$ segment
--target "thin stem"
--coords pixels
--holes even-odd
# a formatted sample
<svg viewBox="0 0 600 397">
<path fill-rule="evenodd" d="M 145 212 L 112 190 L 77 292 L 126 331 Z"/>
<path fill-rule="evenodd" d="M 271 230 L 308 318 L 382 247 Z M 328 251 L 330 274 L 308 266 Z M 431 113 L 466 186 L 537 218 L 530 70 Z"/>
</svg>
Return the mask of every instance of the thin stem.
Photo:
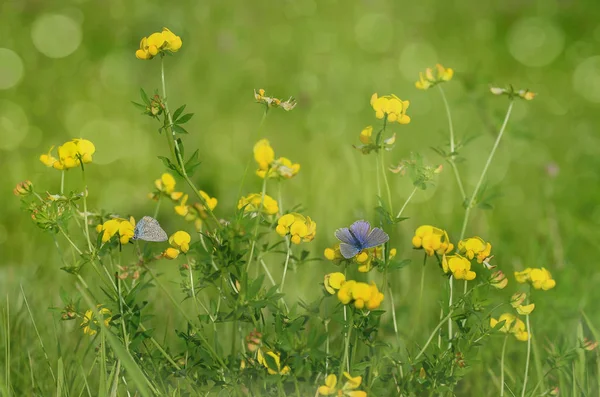
<svg viewBox="0 0 600 397">
<path fill-rule="evenodd" d="M 417 325 L 421 324 L 420 323 L 422 308 L 423 294 L 424 290 L 425 270 L 426 263 L 428 255 L 425 252 L 423 263 L 421 269 L 420 287 L 419 300 L 417 314 L 418 318 Z"/>
<path fill-rule="evenodd" d="M 505 364 L 505 354 L 507 343 L 508 338 L 508 334 L 507 334 L 504 339 L 501 356 L 501 384 L 500 397 L 504 397 L 504 383 L 505 367 L 504 362 Z"/>
<path fill-rule="evenodd" d="M 340 364 L 340 369 L 338 379 L 342 379 L 344 364 L 346 364 L 346 371 L 350 373 L 349 356 L 349 342 L 352 328 L 353 324 L 353 317 L 351 313 L 348 320 L 347 311 L 347 305 L 344 305 L 344 313 L 346 329 L 343 358 Z"/>
<path fill-rule="evenodd" d="M 394 327 L 394 330 L 399 350 L 400 348 L 401 340 L 399 334 L 398 325 L 396 315 L 395 304 L 391 286 L 388 286 L 388 290 L 390 297 L 391 306 L 393 323 Z M 403 376 L 403 371 L 402 366 L 399 362 L 398 367 L 399 373 L 402 378 Z"/>
<path fill-rule="evenodd" d="M 467 206 L 459 240 L 463 239 L 465 235 L 467 224 L 469 219 L 470 211 L 478 194 L 489 167 L 493 158 L 498 147 L 505 130 L 512 111 L 514 101 L 511 99 L 502 125 L 493 147 L 488 158 L 484 167 L 482 173 L 470 198 Z"/>
<path fill-rule="evenodd" d="M 242 192 L 251 162 L 252 162 L 252 158 L 249 158 L 244 171 L 244 173 L 240 185 L 237 197 L 241 197 L 242 193 Z M 261 118 L 259 125 L 257 129 L 257 138 L 260 138 L 260 133 L 265 122 L 268 113 L 269 107 L 265 105 L 265 109 Z"/>
<path fill-rule="evenodd" d="M 463 201 L 466 200 L 466 195 L 463 184 L 457 169 L 455 161 L 454 162 L 455 155 L 454 153 L 456 148 L 455 143 L 454 136 L 454 132 L 452 118 L 450 108 L 443 89 L 441 84 L 437 84 L 438 87 L 443 100 L 448 120 L 450 137 L 450 156 L 448 160 L 451 165 L 453 169 L 454 173 Z"/>
<path fill-rule="evenodd" d="M 291 254 L 291 242 L 289 238 L 286 238 L 287 242 L 287 249 L 286 258 L 284 266 L 284 269 L 281 282 L 280 289 L 281 294 L 283 291 L 286 275 Z"/>
<path fill-rule="evenodd" d="M 383 179 L 386 190 L 388 201 L 389 207 L 389 211 L 390 217 L 392 213 L 393 215 L 393 209 L 391 192 L 386 172 L 384 160 L 384 149 L 380 149 L 378 152 L 378 156 L 380 160 L 380 167 L 383 175 Z"/>
<path fill-rule="evenodd" d="M 414 360 L 415 361 L 419 359 L 422 356 L 434 337 L 437 332 L 443 325 L 450 318 L 453 313 L 453 310 L 451 310 L 446 317 L 443 318 L 434 329 L 429 337 L 427 341 L 421 350 L 417 355 Z"/>
<path fill-rule="evenodd" d="M 63 195 L 64 193 L 64 188 L 65 174 L 65 170 L 62 170 L 61 173 L 60 191 L 60 194 Z"/>
<path fill-rule="evenodd" d="M 448 339 L 449 337 L 448 349 L 450 349 L 452 345 L 453 331 L 452 317 L 448 316 Z M 452 274 L 449 278 L 449 310 L 451 310 L 453 303 L 453 278 Z"/>
<path fill-rule="evenodd" d="M 522 392 L 521 396 L 524 397 L 526 393 L 527 384 L 528 380 L 528 374 L 530 361 L 531 351 L 531 343 L 532 335 L 530 323 L 530 317 L 528 314 L 526 317 L 527 330 L 528 334 L 527 349 L 527 353 L 525 369 L 523 385 Z"/>
<path fill-rule="evenodd" d="M 410 201 L 411 200 L 418 189 L 417 187 L 414 187 L 410 194 L 407 198 L 397 215 L 396 217 L 397 219 L 400 218 L 403 212 Z"/>
<path fill-rule="evenodd" d="M 157 218 L 159 213 L 162 198 L 162 194 L 160 195 L 159 195 L 155 209 L 153 216 L 155 218 Z"/>
<path fill-rule="evenodd" d="M 261 264 L 267 276 L 271 282 L 274 287 L 276 285 L 276 283 L 266 264 L 262 258 L 260 258 L 259 261 Z M 281 300 L 287 312 L 289 309 L 285 301 L 283 296 L 282 295 Z M 280 293 L 281 293 L 281 289 L 279 288 L 276 290 Z"/>
<path fill-rule="evenodd" d="M 88 218 L 87 205 L 87 194 L 88 194 L 86 181 L 85 174 L 85 170 L 83 166 L 83 163 L 81 163 L 82 173 L 82 177 L 84 188 L 83 196 L 84 216 L 84 232 L 87 240 L 89 252 L 92 253 L 92 244 L 90 239 L 89 230 Z"/>
<path fill-rule="evenodd" d="M 258 209 L 257 207 L 257 212 L 255 225 L 253 233 L 253 237 L 251 249 L 246 270 L 246 273 L 248 273 L 253 259 L 257 236 L 258 229 L 260 222 L 260 218 L 265 196 L 266 195 L 267 181 L 268 177 L 266 176 L 270 173 L 268 168 L 263 181 L 260 203 Z"/>
<path fill-rule="evenodd" d="M 82 255 L 82 252 L 69 237 L 65 232 L 60 226 L 58 226 L 59 230 L 71 245 L 76 251 L 79 255 Z"/>
<path fill-rule="evenodd" d="M 181 172 L 182 175 L 201 203 L 205 207 L 205 211 L 212 217 L 218 227 L 221 227 L 221 224 L 212 211 L 204 198 L 200 193 L 198 189 L 191 180 L 187 174 L 184 161 L 181 155 L 181 151 L 177 140 L 175 131 L 173 128 L 173 119 L 168 107 L 164 63 L 164 55 L 161 55 L 161 77 L 163 98 L 162 99 L 167 117 L 169 122 L 169 129 L 170 129 L 175 149 L 174 151 L 175 159 L 179 163 Z"/>
</svg>

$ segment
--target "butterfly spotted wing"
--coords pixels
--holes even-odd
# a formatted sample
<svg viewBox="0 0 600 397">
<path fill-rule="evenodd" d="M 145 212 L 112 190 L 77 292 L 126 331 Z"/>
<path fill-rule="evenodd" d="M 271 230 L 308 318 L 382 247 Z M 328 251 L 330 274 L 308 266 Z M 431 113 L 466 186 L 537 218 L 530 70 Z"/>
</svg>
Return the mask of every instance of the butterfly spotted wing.
<svg viewBox="0 0 600 397">
<path fill-rule="evenodd" d="M 161 227 L 157 220 L 149 216 L 144 216 L 135 226 L 133 240 L 142 240 L 152 242 L 159 242 L 166 241 L 168 238 L 166 233 Z"/>
</svg>

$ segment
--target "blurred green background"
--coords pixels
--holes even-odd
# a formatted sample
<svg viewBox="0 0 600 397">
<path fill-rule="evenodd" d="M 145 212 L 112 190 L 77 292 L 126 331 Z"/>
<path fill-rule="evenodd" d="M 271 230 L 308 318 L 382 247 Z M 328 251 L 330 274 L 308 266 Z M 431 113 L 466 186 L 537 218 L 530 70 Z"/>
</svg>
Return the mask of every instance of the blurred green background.
<svg viewBox="0 0 600 397">
<path fill-rule="evenodd" d="M 137 99 L 140 86 L 149 92 L 160 87 L 160 60 L 140 61 L 133 56 L 141 38 L 166 26 L 183 38 L 183 49 L 166 60 L 169 105 L 173 108 L 185 103 L 194 116 L 184 137 L 188 150 L 199 147 L 202 164 L 194 179 L 199 187 L 218 199 L 217 216 L 228 217 L 237 202 L 239 185 L 255 141 L 266 136 L 277 153 L 301 164 L 300 174 L 284 184 L 284 207 L 301 204 L 318 225 L 317 238 L 309 247 L 317 257 L 334 242 L 333 231 L 361 217 L 375 220 L 376 191 L 375 158 L 353 149 L 362 127 L 379 124 L 368 102 L 372 93 L 393 94 L 410 101 L 410 125 L 393 125 L 388 131 L 398 133 L 396 148 L 385 156 L 389 166 L 419 151 L 431 165 L 444 162 L 430 147 L 448 145 L 447 120 L 438 90 L 418 91 L 414 85 L 419 72 L 439 62 L 455 70 L 454 80 L 444 85 L 452 110 L 457 138 L 476 137 L 460 154 L 468 160 L 458 165 L 468 192 L 472 192 L 501 123 L 508 100 L 489 94 L 489 84 L 529 89 L 539 95 L 531 102 L 518 101 L 489 174 L 488 193 L 498 193 L 492 211 L 475 210 L 466 235 L 479 235 L 493 243 L 496 264 L 508 274 L 527 266 L 549 268 L 558 287 L 536 299 L 537 308 L 532 320 L 541 341 L 576 337 L 570 328 L 578 323 L 581 309 L 600 327 L 600 274 L 597 263 L 600 233 L 598 108 L 600 100 L 600 11 L 595 1 L 526 1 L 480 2 L 475 0 L 403 2 L 381 0 L 350 2 L 328 0 L 210 2 L 206 1 L 41 1 L 7 0 L 0 3 L 0 185 L 0 289 L 20 306 L 19 286 L 21 282 L 49 325 L 54 314 L 43 312 L 46 306 L 59 304 L 57 285 L 72 289 L 74 279 L 60 271 L 61 261 L 51 237 L 36 228 L 11 192 L 17 182 L 30 178 L 38 191 L 58 192 L 60 172 L 45 168 L 37 158 L 51 146 L 79 136 L 93 141 L 97 150 L 89 174 L 90 207 L 139 217 L 152 212 L 155 204 L 146 198 L 164 167 L 156 157 L 168 153 L 153 121 L 141 115 L 129 102 Z M 421 255 L 411 251 L 410 238 L 418 224 L 431 224 L 447 229 L 453 242 L 458 236 L 464 211 L 448 165 L 433 188 L 417 193 L 404 214 L 410 217 L 391 234 L 400 256 L 415 261 L 395 276 L 400 324 L 410 329 L 410 311 L 414 304 Z M 292 112 L 270 111 L 260 135 L 257 130 L 263 109 L 252 98 L 255 88 L 284 99 L 294 95 L 299 103 Z M 324 262 L 313 262 L 294 274 L 297 297 L 308 297 L 332 266 Z M 435 324 L 442 283 L 438 269 L 429 266 L 426 310 Z M 389 174 L 396 209 L 400 207 L 412 189 L 409 179 Z M 182 227 L 182 220 L 165 204 L 159 218 L 168 232 Z M 246 182 L 243 193 L 259 192 L 261 181 L 251 173 Z M 67 189 L 81 189 L 80 172 L 67 172 Z M 502 300 L 513 291 L 497 293 Z"/>
</svg>

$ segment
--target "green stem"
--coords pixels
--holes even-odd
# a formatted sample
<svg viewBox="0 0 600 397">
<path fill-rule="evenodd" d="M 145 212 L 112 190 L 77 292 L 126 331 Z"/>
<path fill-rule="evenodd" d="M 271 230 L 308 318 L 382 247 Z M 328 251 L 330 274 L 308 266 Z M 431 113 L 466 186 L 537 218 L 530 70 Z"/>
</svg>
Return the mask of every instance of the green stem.
<svg viewBox="0 0 600 397">
<path fill-rule="evenodd" d="M 421 350 L 417 355 L 414 360 L 415 361 L 419 359 L 424 353 L 434 337 L 437 332 L 443 325 L 449 318 L 450 320 L 452 313 L 453 315 L 453 310 L 451 310 L 446 317 L 443 318 L 438 324 L 432 332 L 429 337 L 427 341 Z"/>
<path fill-rule="evenodd" d="M 424 287 L 425 273 L 425 268 L 428 255 L 425 252 L 423 262 L 421 270 L 420 287 L 419 300 L 417 314 L 418 318 L 417 325 L 419 325 L 421 321 L 422 304 L 423 298 Z"/>
<path fill-rule="evenodd" d="M 153 216 L 155 218 L 159 217 L 158 216 L 159 211 L 162 198 L 162 194 L 160 195 L 159 195 L 155 209 Z"/>
<path fill-rule="evenodd" d="M 287 250 L 283 273 L 280 288 L 280 292 L 283 293 L 283 290 L 287 271 L 290 257 L 291 255 L 291 243 L 290 239 L 286 236 L 287 244 Z"/>
<path fill-rule="evenodd" d="M 527 384 L 528 380 L 528 374 L 530 361 L 531 351 L 531 343 L 532 335 L 530 323 L 530 316 L 526 314 L 526 320 L 528 336 L 527 347 L 527 353 L 525 369 L 523 385 L 522 392 L 521 396 L 524 397 L 526 393 Z M 529 300 L 527 303 L 528 304 Z"/>
<path fill-rule="evenodd" d="M 61 173 L 60 191 L 60 194 L 63 195 L 64 193 L 64 188 L 65 174 L 65 170 L 62 170 Z"/>
<path fill-rule="evenodd" d="M 380 161 L 380 167 L 383 175 L 383 179 L 386 190 L 388 201 L 389 209 L 389 213 L 391 217 L 393 213 L 393 209 L 391 191 L 388 180 L 385 167 L 384 158 L 384 149 L 379 149 L 378 154 Z"/>
<path fill-rule="evenodd" d="M 268 175 L 270 170 L 268 168 L 263 181 L 261 196 L 261 200 L 259 206 L 257 210 L 256 220 L 254 228 L 251 249 L 246 270 L 246 273 L 248 273 L 253 259 L 259 224 L 260 226 L 260 219 L 266 193 Z"/>
<path fill-rule="evenodd" d="M 455 161 L 455 154 L 454 154 L 456 147 L 455 148 L 454 132 L 452 118 L 450 108 L 443 89 L 441 84 L 437 84 L 438 87 L 443 100 L 448 120 L 450 137 L 450 156 L 448 160 L 451 165 L 453 169 L 454 173 L 463 201 L 466 200 L 466 195 L 463 184 L 457 169 Z"/>
<path fill-rule="evenodd" d="M 226 369 L 227 367 L 225 363 L 208 342 L 201 330 L 196 327 L 188 316 L 185 310 L 181 307 L 168 290 L 162 283 L 150 268 L 146 267 L 146 269 L 152 278 L 156 283 L 163 291 L 176 308 L 180 311 L 184 318 L 196 332 L 196 336 L 203 342 L 206 348 L 216 361 L 220 364 L 223 369 Z"/>
<path fill-rule="evenodd" d="M 81 163 L 82 173 L 82 177 L 84 188 L 83 196 L 84 216 L 84 232 L 87 240 L 89 252 L 92 253 L 92 244 L 90 239 L 89 230 L 88 218 L 87 205 L 87 194 L 88 194 L 84 168 L 83 163 Z"/>
<path fill-rule="evenodd" d="M 501 356 L 501 384 L 500 397 L 504 396 L 504 385 L 505 365 L 505 354 L 507 343 L 508 338 L 508 334 L 507 334 L 504 339 Z"/>
<path fill-rule="evenodd" d="M 400 218 L 406 207 L 411 200 L 418 189 L 417 187 L 413 187 L 415 188 L 413 189 L 401 208 L 396 217 L 397 219 Z"/>
<path fill-rule="evenodd" d="M 450 349 L 452 345 L 453 331 L 452 317 L 448 316 L 448 339 L 449 337 L 448 349 Z M 452 311 L 453 299 L 453 278 L 452 274 L 449 278 L 449 310 Z"/>
<path fill-rule="evenodd" d="M 345 363 L 347 372 L 350 372 L 350 367 L 348 358 L 349 348 L 349 342 L 351 334 L 353 323 L 353 316 L 351 312 L 348 320 L 347 311 L 347 305 L 344 305 L 344 313 L 346 329 L 343 358 L 340 363 L 340 367 L 338 379 L 342 379 L 342 377 L 344 370 L 344 365 Z"/>
<path fill-rule="evenodd" d="M 250 167 L 250 165 L 252 162 L 252 158 L 250 158 L 247 162 L 239 189 L 237 197 L 241 197 L 246 178 Z M 257 138 L 260 139 L 260 134 L 268 113 L 269 107 L 265 105 L 265 109 L 261 118 L 257 131 Z"/>
<path fill-rule="evenodd" d="M 161 55 L 161 75 L 163 102 L 169 123 L 169 130 L 171 131 L 172 141 L 169 146 L 172 148 L 173 143 L 174 145 L 174 151 L 172 150 L 176 161 L 179 165 L 179 168 L 183 177 L 186 181 L 200 202 L 205 208 L 206 212 L 212 217 L 218 227 L 223 227 L 209 207 L 206 201 L 199 192 L 198 188 L 196 187 L 187 174 L 184 161 L 181 155 L 181 151 L 179 147 L 179 143 L 177 141 L 176 134 L 173 128 L 173 119 L 168 107 L 164 63 L 164 55 Z"/>
<path fill-rule="evenodd" d="M 492 160 L 498 147 L 505 130 L 512 111 L 514 101 L 511 99 L 502 125 L 493 147 L 487 160 L 480 177 L 467 205 L 460 236 L 459 241 L 463 239 L 465 235 L 467 224 L 469 219 L 470 211 L 475 201 Z"/>
</svg>

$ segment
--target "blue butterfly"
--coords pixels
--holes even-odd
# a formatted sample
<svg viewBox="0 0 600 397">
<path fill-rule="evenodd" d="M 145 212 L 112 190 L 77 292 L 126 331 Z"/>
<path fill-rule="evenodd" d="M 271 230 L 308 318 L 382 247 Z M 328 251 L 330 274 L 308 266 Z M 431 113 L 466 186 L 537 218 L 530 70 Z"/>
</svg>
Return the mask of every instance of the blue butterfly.
<svg viewBox="0 0 600 397">
<path fill-rule="evenodd" d="M 340 245 L 340 252 L 344 258 L 349 259 L 353 257 L 363 250 L 381 245 L 389 240 L 389 235 L 379 228 L 372 228 L 368 221 L 360 220 L 355 222 L 348 228 L 341 228 L 336 230 L 335 235 L 341 242 Z"/>
<path fill-rule="evenodd" d="M 149 216 L 145 216 L 135 225 L 133 240 L 141 240 L 153 242 L 159 242 L 166 241 L 168 238 L 166 232 L 162 229 L 157 220 Z"/>
</svg>

